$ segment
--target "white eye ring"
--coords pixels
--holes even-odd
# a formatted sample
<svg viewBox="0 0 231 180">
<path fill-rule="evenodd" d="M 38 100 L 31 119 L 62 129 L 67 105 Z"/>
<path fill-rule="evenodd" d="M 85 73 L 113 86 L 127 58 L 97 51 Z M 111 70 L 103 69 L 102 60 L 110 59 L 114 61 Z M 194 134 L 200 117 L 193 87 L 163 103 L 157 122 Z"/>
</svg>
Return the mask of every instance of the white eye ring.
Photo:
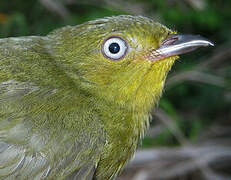
<svg viewBox="0 0 231 180">
<path fill-rule="evenodd" d="M 102 45 L 101 51 L 103 55 L 107 58 L 111 59 L 112 60 L 119 60 L 123 58 L 126 54 L 128 49 L 127 42 L 127 41 L 120 37 L 114 36 L 113 36 L 104 40 L 104 41 Z"/>
</svg>

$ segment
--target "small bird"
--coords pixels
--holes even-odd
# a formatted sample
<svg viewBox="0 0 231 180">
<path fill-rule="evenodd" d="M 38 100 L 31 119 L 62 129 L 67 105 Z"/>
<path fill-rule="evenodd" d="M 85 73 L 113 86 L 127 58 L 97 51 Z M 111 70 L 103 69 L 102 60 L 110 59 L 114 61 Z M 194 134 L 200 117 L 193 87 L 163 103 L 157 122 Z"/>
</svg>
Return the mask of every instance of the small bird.
<svg viewBox="0 0 231 180">
<path fill-rule="evenodd" d="M 115 179 L 125 165 L 133 155 L 139 142 L 149 125 L 151 109 L 157 104 L 162 93 L 166 77 L 172 66 L 180 54 L 194 50 L 199 47 L 213 46 L 212 42 L 198 35 L 186 35 L 180 34 L 148 18 L 140 16 L 121 15 L 90 21 L 80 25 L 63 27 L 52 32 L 46 36 L 37 36 L 19 37 L 0 39 L 0 180 L 36 180 L 43 179 L 68 180 L 72 179 L 81 180 L 110 180 Z"/>
</svg>

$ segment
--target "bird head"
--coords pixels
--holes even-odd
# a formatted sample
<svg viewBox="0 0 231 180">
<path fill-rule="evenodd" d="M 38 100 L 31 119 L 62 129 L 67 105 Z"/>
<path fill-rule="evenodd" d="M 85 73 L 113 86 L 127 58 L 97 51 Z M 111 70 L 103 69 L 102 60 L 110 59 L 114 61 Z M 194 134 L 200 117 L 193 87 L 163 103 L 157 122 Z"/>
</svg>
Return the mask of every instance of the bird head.
<svg viewBox="0 0 231 180">
<path fill-rule="evenodd" d="M 158 101 L 163 89 L 165 80 L 168 73 L 180 53 L 181 54 L 191 51 L 199 47 L 213 45 L 210 41 L 200 36 L 178 34 L 163 25 L 145 17 L 137 16 L 129 16 L 125 15 L 123 16 L 111 17 L 88 22 L 81 25 L 71 27 L 71 26 L 63 28 L 54 32 L 49 35 L 53 41 L 52 51 L 56 56 L 57 62 L 65 71 L 75 84 L 94 96 L 119 105 L 130 108 L 142 109 L 149 111 L 152 106 Z"/>
</svg>

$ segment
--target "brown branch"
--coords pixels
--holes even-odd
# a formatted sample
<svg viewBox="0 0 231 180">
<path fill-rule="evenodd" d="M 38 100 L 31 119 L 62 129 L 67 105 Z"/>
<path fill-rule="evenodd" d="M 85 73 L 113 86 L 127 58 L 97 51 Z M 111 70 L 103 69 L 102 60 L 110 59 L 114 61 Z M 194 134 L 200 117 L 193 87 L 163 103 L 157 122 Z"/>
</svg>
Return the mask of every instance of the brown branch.
<svg viewBox="0 0 231 180">
<path fill-rule="evenodd" d="M 84 1 L 66 0 L 63 2 L 67 4 L 88 5 L 93 5 L 104 8 L 114 9 L 121 10 L 128 13 L 135 15 L 141 15 L 155 17 L 156 20 L 160 21 L 160 16 L 152 12 L 150 14 L 149 10 L 150 8 L 148 4 L 143 2 L 128 1 L 118 0 L 114 1 L 110 0 L 98 0 Z"/>
<path fill-rule="evenodd" d="M 216 66 L 220 66 L 223 62 L 230 59 L 231 57 L 231 48 L 230 44 L 224 44 L 226 45 L 222 45 L 216 48 L 210 58 L 209 58 L 205 61 L 203 61 L 198 65 L 196 67 L 197 70 L 205 69 L 206 68 L 211 67 L 215 68 Z"/>
<path fill-rule="evenodd" d="M 223 77 L 221 77 L 211 74 L 203 72 L 195 71 L 192 70 L 192 71 L 181 72 L 175 75 L 169 77 L 166 83 L 166 88 L 168 89 L 178 84 L 180 84 L 186 81 L 194 81 L 202 83 L 209 84 L 222 87 L 225 87 L 225 81 Z"/>
<path fill-rule="evenodd" d="M 57 1 L 51 0 L 39 0 L 40 3 L 50 11 L 54 12 L 55 13 L 61 17 L 61 18 L 65 19 L 69 17 L 70 15 L 69 11 L 68 10 L 64 5 Z"/>
<path fill-rule="evenodd" d="M 206 5 L 206 4 L 205 0 L 184 0 L 189 6 L 197 10 L 201 10 L 205 9 Z"/>
<path fill-rule="evenodd" d="M 182 145 L 184 145 L 188 144 L 188 142 L 186 138 L 185 138 L 183 133 L 178 128 L 175 124 L 173 119 L 166 113 L 161 109 L 159 109 L 161 108 L 157 109 L 153 115 L 155 117 L 166 126 L 177 139 Z"/>
<path fill-rule="evenodd" d="M 130 178 L 130 180 L 140 180 L 138 179 L 147 180 L 152 180 L 169 179 L 186 176 L 188 174 L 193 172 L 198 171 L 198 164 L 201 166 L 205 166 L 208 164 L 216 163 L 217 166 L 224 166 L 223 162 L 217 160 L 223 159 L 227 159 L 231 157 L 231 146 L 227 147 L 221 143 L 217 142 L 214 144 L 205 146 L 203 145 L 191 146 L 187 146 L 179 148 L 162 148 L 146 150 L 138 151 L 135 156 L 134 160 L 129 163 L 125 169 L 125 173 L 133 172 L 133 178 Z M 214 179 L 224 180 L 230 179 L 231 177 L 226 177 L 225 175 L 219 174 L 210 169 L 206 171 L 206 178 L 210 180 L 216 180 Z M 190 159 L 194 159 L 197 163 L 196 164 Z M 227 163 L 226 166 L 230 166 L 230 163 Z M 123 175 L 120 179 L 122 180 Z"/>
<path fill-rule="evenodd" d="M 183 146 L 192 146 L 192 144 L 186 139 L 184 135 L 180 130 L 174 123 L 174 122 L 169 115 L 166 114 L 163 110 L 159 109 L 155 112 L 154 116 L 155 116 L 162 122 L 163 122 L 166 126 L 172 133 Z M 210 179 L 209 176 L 212 172 L 210 168 L 206 165 L 208 164 L 202 164 L 192 157 L 190 161 L 192 162 L 193 166 L 198 167 L 202 174 L 205 180 L 206 179 Z"/>
</svg>

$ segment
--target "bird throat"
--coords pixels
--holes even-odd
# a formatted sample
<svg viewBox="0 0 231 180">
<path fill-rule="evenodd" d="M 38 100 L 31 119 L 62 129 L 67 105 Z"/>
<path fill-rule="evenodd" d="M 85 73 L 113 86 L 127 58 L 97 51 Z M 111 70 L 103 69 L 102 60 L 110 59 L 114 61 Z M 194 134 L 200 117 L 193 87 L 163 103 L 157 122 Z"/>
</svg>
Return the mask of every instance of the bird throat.
<svg viewBox="0 0 231 180">
<path fill-rule="evenodd" d="M 149 70 L 144 73 L 142 78 L 140 78 L 140 83 L 136 90 L 131 97 L 128 98 L 124 93 L 126 92 L 122 90 L 121 94 L 126 96 L 116 98 L 111 101 L 107 101 L 107 106 L 105 106 L 105 102 L 101 103 L 103 107 L 98 109 L 104 109 L 101 114 L 104 121 L 104 125 L 107 135 L 106 139 L 107 139 L 103 153 L 96 172 L 101 172 L 101 174 L 96 173 L 97 179 L 101 180 L 100 176 L 109 179 L 115 176 L 134 154 L 135 150 L 140 139 L 143 137 L 146 130 L 149 126 L 150 118 L 150 114 L 153 108 L 158 102 L 163 90 L 164 84 L 167 74 L 174 62 L 174 59 L 170 59 L 169 61 L 159 61 L 152 65 Z M 128 91 L 132 89 L 132 85 L 130 83 L 131 87 L 125 87 Z"/>
</svg>

